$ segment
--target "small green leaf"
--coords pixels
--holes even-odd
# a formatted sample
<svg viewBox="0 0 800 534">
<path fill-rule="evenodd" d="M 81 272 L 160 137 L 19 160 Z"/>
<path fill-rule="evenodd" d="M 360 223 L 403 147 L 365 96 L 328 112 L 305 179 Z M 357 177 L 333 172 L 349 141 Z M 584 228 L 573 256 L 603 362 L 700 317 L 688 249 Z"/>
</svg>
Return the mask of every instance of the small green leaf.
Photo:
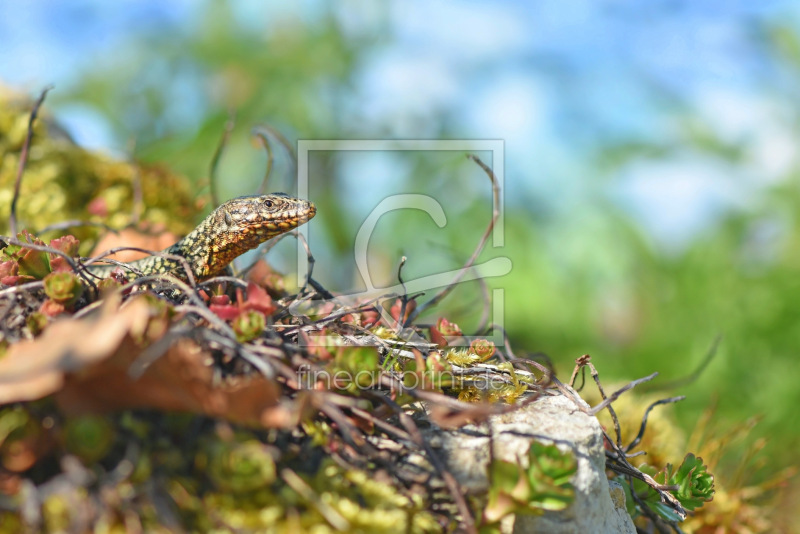
<svg viewBox="0 0 800 534">
<path fill-rule="evenodd" d="M 16 430 L 22 428 L 29 423 L 30 419 L 27 413 L 20 406 L 8 407 L 1 411 L 0 412 L 0 446 L 5 442 L 6 438 Z"/>
<path fill-rule="evenodd" d="M 26 320 L 26 324 L 33 335 L 36 336 L 40 334 L 44 330 L 47 325 L 49 321 L 48 316 L 45 314 L 37 311 L 31 313 Z"/>
<path fill-rule="evenodd" d="M 7 247 L 6 254 L 17 261 L 20 275 L 32 276 L 37 279 L 41 279 L 51 272 L 47 253 L 42 251 L 35 250 L 21 246 L 12 245 Z M 34 236 L 25 230 L 24 230 L 17 235 L 19 242 L 26 242 L 31 244 L 45 246 L 44 242 Z"/>
<path fill-rule="evenodd" d="M 276 477 L 276 470 L 274 460 L 265 445 L 257 440 L 249 440 L 241 443 L 216 443 L 210 447 L 209 453 L 208 472 L 209 477 L 221 490 L 237 493 L 249 492 L 272 484 Z"/>
<path fill-rule="evenodd" d="M 670 463 L 662 470 L 657 472 L 654 467 L 644 464 L 639 467 L 640 471 L 653 477 L 656 483 L 668 486 L 677 486 L 678 489 L 670 492 L 686 510 L 695 510 L 713 498 L 714 492 L 714 477 L 707 470 L 701 459 L 689 453 L 677 470 Z M 646 483 L 634 478 L 634 490 L 644 504 L 664 519 L 675 522 L 683 520 L 668 504 L 662 502 L 660 494 Z"/>
<path fill-rule="evenodd" d="M 572 453 L 566 452 L 562 452 L 555 444 L 545 445 L 535 441 L 531 445 L 529 452 L 530 464 L 529 473 L 532 483 L 538 480 L 548 480 L 552 485 L 560 486 L 568 483 L 577 470 L 577 461 Z"/>
<path fill-rule="evenodd" d="M 263 313 L 254 310 L 250 310 L 242 313 L 232 321 L 232 326 L 238 341 L 243 343 L 256 338 L 263 332 L 266 326 L 266 319 Z"/>
<path fill-rule="evenodd" d="M 79 299 L 83 292 L 84 288 L 77 276 L 71 272 L 58 272 L 56 273 L 51 273 L 44 277 L 44 289 L 46 294 L 54 301 L 68 308 L 74 304 Z"/>
<path fill-rule="evenodd" d="M 500 521 L 503 517 L 524 507 L 528 499 L 530 491 L 522 467 L 515 463 L 499 460 L 495 460 L 489 467 L 491 474 L 492 485 L 489 489 L 488 502 L 483 515 L 484 523 L 494 523 Z"/>
<path fill-rule="evenodd" d="M 115 430 L 109 421 L 105 418 L 97 416 L 81 416 L 69 420 L 64 428 L 65 447 L 89 465 L 105 457 L 111 449 L 116 436 Z"/>
<path fill-rule="evenodd" d="M 670 484 L 678 485 L 679 489 L 675 495 L 684 507 L 688 510 L 694 510 L 704 504 L 704 502 L 712 501 L 714 493 L 714 478 L 712 474 L 708 473 L 707 468 L 703 463 L 702 458 L 695 457 L 692 453 L 688 453 L 683 462 L 674 475 L 670 479 Z"/>
<path fill-rule="evenodd" d="M 668 521 L 675 522 L 679 522 L 683 520 L 673 508 L 666 504 L 661 502 L 660 500 L 654 501 L 648 499 L 647 503 L 651 509 L 664 519 Z"/>
<path fill-rule="evenodd" d="M 490 465 L 492 486 L 494 488 L 510 492 L 516 484 L 520 476 L 521 470 L 519 466 L 513 463 L 495 459 Z"/>
<path fill-rule="evenodd" d="M 28 248 L 25 252 L 22 252 L 20 257 L 17 261 L 19 268 L 19 274 L 31 276 L 37 279 L 41 279 L 51 272 L 46 252 L 39 251 Z"/>
<path fill-rule="evenodd" d="M 510 513 L 539 514 L 546 510 L 563 510 L 574 500 L 574 489 L 570 481 L 577 469 L 577 461 L 569 451 L 563 452 L 554 445 L 547 445 L 534 441 L 529 448 L 529 465 L 527 470 L 518 463 L 495 460 L 490 466 L 492 485 L 489 490 L 489 497 L 487 507 L 484 511 L 483 519 L 485 523 L 497 522 Z"/>
</svg>

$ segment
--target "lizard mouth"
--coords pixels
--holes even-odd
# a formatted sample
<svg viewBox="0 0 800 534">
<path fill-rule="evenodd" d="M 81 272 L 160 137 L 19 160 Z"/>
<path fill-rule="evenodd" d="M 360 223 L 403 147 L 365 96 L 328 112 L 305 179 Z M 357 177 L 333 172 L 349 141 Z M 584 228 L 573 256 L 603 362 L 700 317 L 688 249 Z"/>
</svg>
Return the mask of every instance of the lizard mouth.
<svg viewBox="0 0 800 534">
<path fill-rule="evenodd" d="M 303 201 L 303 204 L 299 206 L 296 210 L 289 211 L 283 218 L 283 221 L 289 224 L 294 223 L 297 227 L 313 218 L 316 214 L 316 206 L 311 202 L 307 201 Z"/>
<path fill-rule="evenodd" d="M 307 201 L 306 204 L 304 213 L 301 214 L 299 218 L 300 222 L 306 222 L 311 219 L 316 215 L 316 207 L 314 203 Z"/>
<path fill-rule="evenodd" d="M 306 201 L 302 201 L 302 203 L 294 209 L 287 211 L 280 216 L 266 222 L 253 224 L 250 229 L 256 231 L 256 233 L 262 235 L 266 233 L 259 230 L 264 227 L 271 232 L 276 232 L 281 233 L 298 227 L 310 220 L 316 215 L 316 207 L 312 202 Z"/>
</svg>

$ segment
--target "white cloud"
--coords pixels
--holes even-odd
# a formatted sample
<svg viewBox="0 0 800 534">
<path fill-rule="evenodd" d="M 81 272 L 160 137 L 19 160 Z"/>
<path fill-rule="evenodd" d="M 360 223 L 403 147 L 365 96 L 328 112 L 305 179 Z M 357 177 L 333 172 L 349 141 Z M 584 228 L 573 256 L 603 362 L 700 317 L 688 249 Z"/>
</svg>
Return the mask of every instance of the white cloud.
<svg viewBox="0 0 800 534">
<path fill-rule="evenodd" d="M 688 155 L 674 160 L 657 162 L 643 161 L 631 165 L 624 172 L 619 186 L 612 194 L 623 209 L 632 215 L 655 240 L 657 244 L 668 250 L 677 250 L 686 245 L 691 239 L 714 223 L 728 209 L 746 205 L 749 194 L 747 184 L 732 167 L 713 160 Z"/>
</svg>

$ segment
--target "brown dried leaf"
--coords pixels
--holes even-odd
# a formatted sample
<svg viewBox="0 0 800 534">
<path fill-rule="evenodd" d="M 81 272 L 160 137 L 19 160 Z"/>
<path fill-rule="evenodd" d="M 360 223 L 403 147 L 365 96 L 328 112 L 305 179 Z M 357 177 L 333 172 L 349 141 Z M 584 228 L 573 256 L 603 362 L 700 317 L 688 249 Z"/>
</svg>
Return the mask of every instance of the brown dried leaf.
<svg viewBox="0 0 800 534">
<path fill-rule="evenodd" d="M 243 379 L 238 383 L 215 386 L 212 380 L 212 371 L 204 362 L 208 356 L 190 340 L 180 340 L 148 367 L 141 377 L 134 379 L 128 371 L 140 352 L 135 344 L 126 339 L 118 351 L 100 365 L 91 366 L 67 377 L 65 388 L 55 396 L 59 404 L 67 413 L 105 412 L 133 408 L 154 408 L 171 411 L 185 411 L 219 417 L 233 421 L 257 426 L 284 427 L 294 426 L 300 417 L 293 405 L 280 405 L 280 385 L 261 376 Z"/>
<path fill-rule="evenodd" d="M 283 275 L 275 271 L 263 260 L 258 260 L 247 276 L 247 280 L 263 287 L 275 297 L 280 297 L 280 294 L 286 290 Z"/>
<path fill-rule="evenodd" d="M 416 395 L 427 403 L 429 417 L 432 422 L 443 429 L 455 429 L 471 423 L 479 423 L 485 421 L 489 416 L 504 412 L 510 409 L 506 406 L 488 403 L 464 403 L 437 392 L 417 390 Z"/>
<path fill-rule="evenodd" d="M 18 474 L 12 473 L 0 472 L 0 494 L 8 496 L 13 496 L 18 494 L 22 486 L 22 479 Z"/>
<path fill-rule="evenodd" d="M 431 421 L 441 428 L 450 430 L 459 428 L 469 424 L 477 424 L 484 421 L 490 416 L 496 414 L 498 410 L 489 408 L 490 405 L 475 404 L 473 408 L 462 410 L 453 410 L 445 406 L 439 406 L 435 405 L 431 406 L 428 414 Z"/>
<path fill-rule="evenodd" d="M 39 439 L 41 437 L 34 435 L 18 440 L 9 440 L 0 450 L 0 463 L 4 469 L 14 473 L 21 473 L 31 468 L 38 460 L 42 455 L 44 447 L 43 444 L 45 440 Z"/>
<path fill-rule="evenodd" d="M 0 404 L 38 399 L 58 391 L 63 386 L 65 374 L 105 359 L 117 348 L 126 334 L 137 323 L 146 322 L 148 317 L 148 305 L 140 299 L 134 300 L 118 311 L 119 302 L 110 299 L 103 304 L 98 313 L 80 320 L 65 319 L 54 323 L 36 340 L 19 342 L 11 347 L 5 357 L 0 360 Z"/>
<path fill-rule="evenodd" d="M 132 300 L 120 308 L 118 300 L 107 300 L 97 313 L 83 318 L 57 321 L 45 330 L 38 339 L 15 344 L 0 361 L 0 404 L 38 399 L 53 394 L 62 409 L 69 414 L 102 413 L 132 408 L 149 408 L 200 413 L 252 425 L 272 427 L 290 427 L 296 425 L 300 417 L 300 406 L 290 402 L 281 402 L 281 389 L 277 383 L 262 376 L 243 378 L 237 383 L 218 386 L 213 383 L 212 371 L 205 363 L 209 356 L 191 341 L 180 340 L 149 366 L 139 378 L 133 378 L 129 370 L 144 348 L 136 339 L 141 340 L 152 319 L 158 315 L 144 296 Z"/>
<path fill-rule="evenodd" d="M 155 251 L 160 251 L 169 247 L 178 240 L 176 235 L 161 228 L 144 229 L 140 230 L 129 228 L 122 230 L 117 234 L 109 233 L 103 236 L 94 248 L 91 255 L 98 255 L 117 247 L 133 247 Z M 121 251 L 107 258 L 128 262 L 148 256 L 148 254 L 136 251 Z"/>
<path fill-rule="evenodd" d="M 439 348 L 443 348 L 447 347 L 448 343 L 446 339 L 438 329 L 434 326 L 430 326 L 430 331 L 431 341 L 437 344 Z"/>
</svg>

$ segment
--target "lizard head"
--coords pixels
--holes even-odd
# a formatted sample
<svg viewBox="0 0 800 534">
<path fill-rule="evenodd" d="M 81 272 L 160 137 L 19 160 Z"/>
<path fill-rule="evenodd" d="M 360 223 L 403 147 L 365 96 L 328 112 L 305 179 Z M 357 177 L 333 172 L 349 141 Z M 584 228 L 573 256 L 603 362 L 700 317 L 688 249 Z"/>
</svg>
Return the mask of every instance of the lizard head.
<svg viewBox="0 0 800 534">
<path fill-rule="evenodd" d="M 235 233 L 240 236 L 258 236 L 259 243 L 278 235 L 294 229 L 314 217 L 316 213 L 316 207 L 311 202 L 291 197 L 284 193 L 272 193 L 267 195 L 243 196 L 229 200 L 221 205 L 215 212 L 217 227 L 223 230 Z"/>
<path fill-rule="evenodd" d="M 206 220 L 207 245 L 211 255 L 206 262 L 208 269 L 207 276 L 212 276 L 223 269 L 236 257 L 256 247 L 268 239 L 292 230 L 303 224 L 315 216 L 316 208 L 312 202 L 292 197 L 283 193 L 272 193 L 263 195 L 238 197 L 227 201 L 218 207 Z"/>
</svg>

